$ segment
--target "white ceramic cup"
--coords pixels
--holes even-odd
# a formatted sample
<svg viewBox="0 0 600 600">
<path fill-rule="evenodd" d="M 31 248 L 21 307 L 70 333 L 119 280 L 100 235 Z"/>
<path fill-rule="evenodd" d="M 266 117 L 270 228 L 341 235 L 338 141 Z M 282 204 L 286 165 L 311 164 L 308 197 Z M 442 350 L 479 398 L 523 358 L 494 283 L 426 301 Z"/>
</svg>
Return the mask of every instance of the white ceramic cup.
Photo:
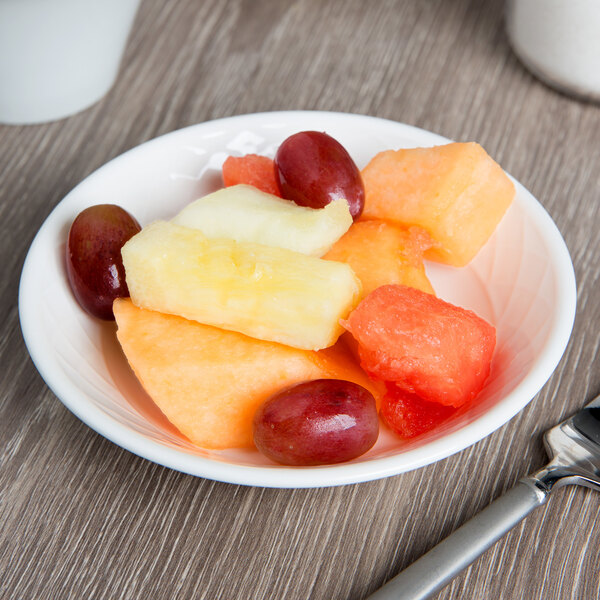
<svg viewBox="0 0 600 600">
<path fill-rule="evenodd" d="M 0 0 L 0 123 L 29 124 L 59 119 L 83 110 L 101 99 L 114 83 L 131 26 L 140 0 Z"/>
<path fill-rule="evenodd" d="M 600 100 L 600 0 L 507 0 L 506 9 L 506 27 L 510 42 L 516 54 L 527 67 L 544 82 L 559 90 L 584 99 Z"/>
</svg>

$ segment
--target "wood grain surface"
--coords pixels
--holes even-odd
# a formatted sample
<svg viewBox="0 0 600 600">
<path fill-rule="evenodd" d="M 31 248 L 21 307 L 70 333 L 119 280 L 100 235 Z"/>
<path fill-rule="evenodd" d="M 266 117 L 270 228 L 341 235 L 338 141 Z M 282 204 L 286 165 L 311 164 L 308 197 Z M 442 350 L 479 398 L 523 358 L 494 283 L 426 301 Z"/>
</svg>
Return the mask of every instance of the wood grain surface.
<svg viewBox="0 0 600 600">
<path fill-rule="evenodd" d="M 600 340 L 599 238 L 600 166 L 600 107 L 556 94 L 533 78 L 511 53 L 503 28 L 503 2 L 467 0 L 296 0 L 178 0 L 142 0 L 116 85 L 100 103 L 69 119 L 37 126 L 0 126 L 1 321 L 0 456 L 0 599 L 29 599 L 361 599 L 368 595 L 530 471 L 545 464 L 541 433 L 600 392 L 597 352 Z M 315 109 L 363 113 L 409 123 L 458 140 L 476 140 L 539 199 L 556 222 L 570 248 L 578 282 L 578 314 L 569 347 L 552 378 L 526 409 L 486 439 L 450 458 L 410 473 L 368 483 L 323 489 L 284 490 L 243 487 L 196 478 L 160 467 L 117 447 L 85 426 L 50 392 L 29 359 L 19 328 L 17 297 L 19 277 L 29 244 L 50 211 L 77 183 L 108 160 L 150 138 L 181 127 L 222 116 L 280 109 Z M 600 599 L 600 496 L 586 489 L 562 489 L 439 594 L 438 599 Z"/>
</svg>

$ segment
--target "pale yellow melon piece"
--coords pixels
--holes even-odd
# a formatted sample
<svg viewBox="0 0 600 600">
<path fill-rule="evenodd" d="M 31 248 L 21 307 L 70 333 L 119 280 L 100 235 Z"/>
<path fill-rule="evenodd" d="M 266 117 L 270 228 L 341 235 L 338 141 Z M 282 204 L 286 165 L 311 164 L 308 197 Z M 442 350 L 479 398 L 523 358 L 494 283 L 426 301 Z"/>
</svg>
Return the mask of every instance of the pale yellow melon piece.
<svg viewBox="0 0 600 600">
<path fill-rule="evenodd" d="M 357 305 L 361 290 L 360 281 L 348 265 L 308 256 L 285 249 L 221 239 L 209 240 L 199 231 L 165 222 L 155 222 L 130 239 L 121 250 L 131 299 L 137 306 L 176 315 L 258 338 L 277 342 L 304 349 L 316 350 L 333 345 L 343 330 L 339 323 Z"/>
<path fill-rule="evenodd" d="M 240 184 L 222 189 L 192 202 L 173 218 L 172 222 L 182 226 L 198 229 L 208 238 L 227 238 L 242 242 L 250 242 L 283 248 L 314 256 L 323 256 L 348 229 L 353 222 L 347 202 L 342 199 L 335 200 L 323 208 L 316 209 L 297 205 L 293 202 L 261 191 L 252 186 Z"/>
<path fill-rule="evenodd" d="M 117 336 L 130 365 L 146 391 L 173 425 L 195 444 L 204 448 L 218 449 L 252 446 L 252 422 L 255 411 L 270 396 L 293 384 L 318 378 L 341 379 L 352 381 L 370 390 L 379 402 L 383 389 L 368 378 L 341 342 L 330 348 L 317 352 L 301 350 L 275 343 L 258 340 L 236 333 L 201 324 L 175 316 L 138 308 L 128 299 L 119 299 L 114 302 L 114 313 L 118 327 Z"/>
<path fill-rule="evenodd" d="M 515 192 L 514 185 L 498 164 L 477 143 L 453 143 L 437 147 L 391 150 L 376 155 L 361 173 L 365 187 L 366 197 L 362 218 L 388 220 L 404 225 L 417 225 L 427 230 L 439 244 L 426 251 L 425 258 L 457 266 L 464 266 L 476 255 L 492 234 L 513 199 Z"/>
<path fill-rule="evenodd" d="M 363 297 L 382 285 L 399 284 L 414 287 L 428 293 L 435 294 L 434 290 L 426 274 L 422 254 L 434 244 L 427 232 L 417 227 L 405 228 L 388 222 L 377 220 L 355 222 L 351 227 L 324 257 L 324 259 L 344 262 L 350 265 L 361 281 L 363 289 Z"/>
</svg>

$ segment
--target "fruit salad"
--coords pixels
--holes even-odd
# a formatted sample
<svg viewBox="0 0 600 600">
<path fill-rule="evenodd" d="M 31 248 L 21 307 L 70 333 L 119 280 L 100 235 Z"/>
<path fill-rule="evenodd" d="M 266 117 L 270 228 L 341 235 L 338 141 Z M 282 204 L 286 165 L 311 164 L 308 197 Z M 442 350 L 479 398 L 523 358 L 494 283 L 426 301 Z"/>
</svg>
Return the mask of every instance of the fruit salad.
<svg viewBox="0 0 600 600">
<path fill-rule="evenodd" d="M 489 375 L 495 344 L 495 328 L 474 313 L 438 298 L 425 272 L 424 258 L 459 267 L 468 263 L 488 240 L 514 197 L 513 183 L 479 145 L 472 143 L 386 151 L 375 156 L 361 172 L 342 145 L 326 133 L 304 130 L 281 142 L 274 159 L 253 155 L 229 157 L 223 164 L 224 188 L 189 204 L 177 215 L 141 228 L 133 216 L 113 204 L 87 208 L 73 222 L 67 244 L 67 275 L 76 299 L 93 317 L 116 320 L 118 340 L 136 377 L 170 422 L 194 444 L 210 450 L 252 446 L 277 463 L 300 467 L 349 461 L 367 452 L 377 441 L 380 423 L 405 440 L 424 434 L 451 417 L 460 405 L 475 402 Z"/>
</svg>

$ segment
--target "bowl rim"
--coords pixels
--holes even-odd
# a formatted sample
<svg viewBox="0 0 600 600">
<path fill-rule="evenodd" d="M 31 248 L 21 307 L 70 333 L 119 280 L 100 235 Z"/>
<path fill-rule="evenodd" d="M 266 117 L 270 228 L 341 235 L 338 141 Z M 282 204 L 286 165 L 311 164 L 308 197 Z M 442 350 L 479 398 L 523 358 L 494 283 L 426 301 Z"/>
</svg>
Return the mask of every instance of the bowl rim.
<svg viewBox="0 0 600 600">
<path fill-rule="evenodd" d="M 557 289 L 550 331 L 543 350 L 534 360 L 532 367 L 521 382 L 499 402 L 474 420 L 461 428 L 421 446 L 393 455 L 361 461 L 314 467 L 295 467 L 237 464 L 200 456 L 163 445 L 126 426 L 91 402 L 81 403 L 81 391 L 73 382 L 52 368 L 51 356 L 37 332 L 32 316 L 37 310 L 30 290 L 35 289 L 34 260 L 52 237 L 52 226 L 60 207 L 70 199 L 85 181 L 87 185 L 117 161 L 195 128 L 233 124 L 255 119 L 307 119 L 319 117 L 384 121 L 395 127 L 399 126 L 415 135 L 428 137 L 432 143 L 448 143 L 452 141 L 429 131 L 399 122 L 361 114 L 320 111 L 275 111 L 239 115 L 207 121 L 170 132 L 136 146 L 112 159 L 86 177 L 61 200 L 44 221 L 32 242 L 23 266 L 19 287 L 19 317 L 25 343 L 34 364 L 49 388 L 72 413 L 96 432 L 130 452 L 164 466 L 192 475 L 235 484 L 281 488 L 307 488 L 337 486 L 379 479 L 418 468 L 450 456 L 481 440 L 506 423 L 529 403 L 551 376 L 566 349 L 574 322 L 576 306 L 576 285 L 573 265 L 566 245 L 556 225 L 547 212 L 528 190 L 513 178 L 523 208 L 535 221 L 540 234 L 552 250 L 553 269 L 560 273 L 561 284 Z"/>
</svg>

